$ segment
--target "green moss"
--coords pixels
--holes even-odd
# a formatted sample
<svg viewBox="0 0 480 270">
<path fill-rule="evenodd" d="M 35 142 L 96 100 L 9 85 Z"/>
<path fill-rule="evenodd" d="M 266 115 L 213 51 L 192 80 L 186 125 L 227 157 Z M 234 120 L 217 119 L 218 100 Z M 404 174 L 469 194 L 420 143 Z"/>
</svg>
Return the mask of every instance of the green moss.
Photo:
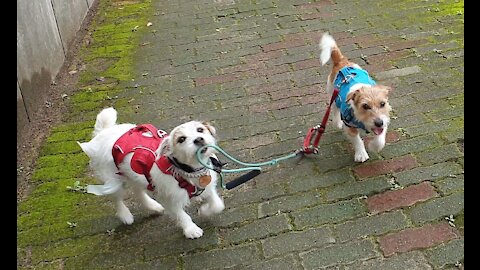
<svg viewBox="0 0 480 270">
<path fill-rule="evenodd" d="M 91 120 L 91 121 L 80 122 L 70 123 L 65 123 L 52 128 L 52 133 L 68 131 L 71 132 L 75 132 L 80 130 L 91 129 L 92 132 L 95 122 L 95 120 Z"/>
<path fill-rule="evenodd" d="M 431 8 L 431 12 L 436 13 L 436 17 L 447 16 L 458 16 L 462 18 L 464 17 L 464 1 L 462 0 L 457 2 L 455 1 L 449 1 L 441 2 L 437 5 L 434 5 L 432 9 Z"/>
<path fill-rule="evenodd" d="M 42 148 L 40 152 L 40 156 L 45 155 L 65 154 L 70 153 L 78 153 L 82 151 L 80 147 L 77 143 L 76 141 L 65 141 L 63 142 L 54 142 L 48 143 L 42 147 Z"/>
<path fill-rule="evenodd" d="M 48 226 L 34 227 L 28 230 L 24 231 L 17 231 L 17 247 L 24 247 L 28 245 L 39 245 L 48 243 L 52 243 L 58 240 L 64 239 L 74 236 L 74 231 L 73 233 L 74 228 L 69 228 L 68 224 L 64 223 L 58 223 Z"/>
<path fill-rule="evenodd" d="M 78 178 L 62 179 L 57 179 L 53 182 L 44 182 L 38 185 L 32 193 L 33 196 L 49 195 L 49 194 L 58 192 L 62 192 L 66 190 L 68 186 L 72 187 L 76 181 L 79 181 L 81 186 L 83 186 L 87 184 L 97 184 L 96 179 L 87 177 L 82 177 L 80 178 L 76 177 Z"/>
<path fill-rule="evenodd" d="M 86 164 L 76 164 L 75 165 L 67 164 L 61 167 L 52 167 L 40 168 L 36 170 L 32 176 L 31 181 L 38 181 L 42 182 L 49 181 L 55 181 L 59 179 L 67 179 L 77 177 L 82 175 L 85 170 Z"/>
<path fill-rule="evenodd" d="M 66 222 L 72 220 L 72 212 L 70 208 L 56 208 L 54 209 L 46 209 L 39 212 L 33 212 L 21 215 L 17 219 L 17 229 L 20 231 L 26 231 L 34 227 L 47 226 L 58 223 L 68 224 Z"/>
<path fill-rule="evenodd" d="M 463 131 L 464 127 L 464 118 L 462 117 L 459 117 L 452 119 L 451 125 L 453 128 L 454 129 L 462 129 Z"/>
<path fill-rule="evenodd" d="M 454 217 L 455 219 L 454 223 L 457 227 L 462 228 L 464 227 L 464 211 L 463 211 Z"/>
<path fill-rule="evenodd" d="M 115 44 L 117 45 L 114 45 L 98 47 L 93 50 L 91 55 L 85 60 L 90 60 L 99 56 L 106 57 L 116 57 L 121 58 L 128 55 L 131 51 L 131 49 L 135 46 L 126 44 L 119 44 L 121 45 Z"/>
<path fill-rule="evenodd" d="M 97 235 L 95 236 L 88 236 L 76 239 L 69 239 L 51 244 L 47 246 L 41 246 L 33 247 L 31 253 L 31 259 L 33 264 L 36 264 L 42 261 L 52 261 L 56 259 L 70 257 L 78 255 L 93 250 L 102 250 L 107 236 L 103 235 Z"/>
<path fill-rule="evenodd" d="M 45 156 L 40 157 L 37 161 L 37 168 L 60 167 L 64 167 L 66 166 L 70 168 L 72 166 L 76 167 L 77 166 L 86 167 L 84 166 L 88 164 L 89 159 L 88 158 L 85 154 L 61 154 L 57 155 Z"/>
<path fill-rule="evenodd" d="M 104 83 L 100 85 L 92 85 L 81 87 L 79 89 L 80 91 L 76 94 L 81 93 L 84 91 L 91 92 L 105 91 L 110 90 L 119 84 L 117 83 Z"/>
<path fill-rule="evenodd" d="M 433 5 L 427 1 L 409 0 L 404 0 L 402 1 L 398 1 L 392 5 L 392 3 L 388 2 L 382 3 L 378 6 L 387 5 L 389 6 L 385 8 L 394 8 L 398 10 L 402 10 L 407 11 L 402 18 L 395 19 L 392 24 L 399 28 L 408 27 L 415 25 L 420 25 L 427 23 L 436 22 L 441 18 L 454 16 L 463 19 L 464 5 L 464 1 L 437 1 L 437 3 Z M 384 19 L 393 20 L 388 16 Z M 413 9 L 419 10 L 415 13 Z"/>
<path fill-rule="evenodd" d="M 447 99 L 450 105 L 455 106 L 463 106 L 464 104 L 464 93 L 463 93 L 450 97 Z"/>
<path fill-rule="evenodd" d="M 66 188 L 62 191 L 46 196 L 33 196 L 18 206 L 18 211 L 20 214 L 27 213 L 31 213 L 37 211 L 43 211 L 52 209 L 67 208 L 73 209 L 77 202 L 82 199 L 86 197 L 90 196 L 90 194 L 81 193 L 68 191 Z"/>
<path fill-rule="evenodd" d="M 135 77 L 133 66 L 133 56 L 140 34 L 146 31 L 147 16 L 152 15 L 151 1 L 99 1 L 99 8 L 89 30 L 92 34 L 93 42 L 81 48 L 78 56 L 87 68 L 80 73 L 80 80 L 77 85 L 79 90 L 69 97 L 70 112 L 64 118 L 73 122 L 54 127 L 41 149 L 32 178 L 37 185 L 28 197 L 17 206 L 17 253 L 21 257 L 17 261 L 17 267 L 29 267 L 50 269 L 58 266 L 61 260 L 65 260 L 66 269 L 74 262 L 79 263 L 76 268 L 81 268 L 90 261 L 98 250 L 105 250 L 112 238 L 106 236 L 104 227 L 112 228 L 118 226 L 119 222 L 114 215 L 115 211 L 106 198 L 84 193 L 70 191 L 65 187 L 72 186 L 78 179 L 82 185 L 95 183 L 96 179 L 85 177 L 88 159 L 76 142 L 89 140 L 94 127 L 96 114 L 103 108 L 114 104 L 125 107 L 125 113 L 133 113 L 134 107 L 124 99 L 113 98 L 124 90 L 118 85 Z M 24 265 L 26 256 L 25 249 L 32 247 L 31 265 Z M 77 222 L 77 227 L 71 229 L 66 222 Z M 137 25 L 137 31 L 131 31 Z M 104 80 L 97 79 L 104 76 Z"/>
<path fill-rule="evenodd" d="M 109 98 L 111 98 L 111 93 L 110 95 L 109 91 L 99 91 L 95 92 L 83 92 L 79 93 L 74 96 L 73 101 L 74 104 L 91 101 L 100 101 L 105 100 Z"/>
<path fill-rule="evenodd" d="M 83 141 L 91 139 L 91 136 L 93 129 L 92 127 L 88 127 L 87 129 L 79 130 L 74 133 L 75 132 L 68 131 L 54 132 L 48 137 L 47 142 L 55 142 L 70 141 L 74 140 L 75 141 Z"/>
<path fill-rule="evenodd" d="M 73 104 L 73 105 L 72 111 L 75 112 L 92 111 L 96 111 L 100 109 L 98 108 L 106 107 L 107 103 L 107 101 L 103 100 L 101 101 L 89 101 L 78 103 Z"/>
<path fill-rule="evenodd" d="M 35 269 L 38 270 L 56 270 L 64 268 L 62 266 L 63 263 L 59 260 L 55 260 L 57 261 L 47 262 L 43 262 L 35 266 Z"/>
</svg>

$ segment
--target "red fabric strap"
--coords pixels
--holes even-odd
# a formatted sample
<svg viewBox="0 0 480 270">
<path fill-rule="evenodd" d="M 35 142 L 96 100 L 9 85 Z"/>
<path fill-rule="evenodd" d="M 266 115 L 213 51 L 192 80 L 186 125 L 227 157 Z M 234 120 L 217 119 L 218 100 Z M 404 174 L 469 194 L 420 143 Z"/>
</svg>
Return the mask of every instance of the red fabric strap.
<svg viewBox="0 0 480 270">
<path fill-rule="evenodd" d="M 335 100 L 339 92 L 338 89 L 334 89 L 334 90 L 331 97 L 330 102 L 325 113 L 320 126 L 318 126 L 310 128 L 304 141 L 302 150 L 305 154 L 316 153 L 320 139 L 324 132 L 326 127 L 331 109 L 331 106 Z M 315 137 L 312 144 L 312 137 L 315 136 Z"/>
</svg>

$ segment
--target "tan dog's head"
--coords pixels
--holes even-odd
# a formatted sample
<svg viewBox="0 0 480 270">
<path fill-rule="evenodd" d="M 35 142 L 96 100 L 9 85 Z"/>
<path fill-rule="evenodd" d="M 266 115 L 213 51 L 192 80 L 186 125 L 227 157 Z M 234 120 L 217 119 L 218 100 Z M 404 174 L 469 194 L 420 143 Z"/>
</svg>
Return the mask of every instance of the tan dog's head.
<svg viewBox="0 0 480 270">
<path fill-rule="evenodd" d="M 216 131 L 214 127 L 207 122 L 191 121 L 176 127 L 172 130 L 167 138 L 165 138 L 157 151 L 158 155 L 166 155 L 174 157 L 180 162 L 189 165 L 194 168 L 199 167 L 199 163 L 196 157 L 197 150 L 201 147 L 208 144 L 216 144 Z M 208 158 L 215 152 L 213 148 L 204 148 L 201 153 L 203 158 Z"/>
<path fill-rule="evenodd" d="M 378 85 L 372 86 L 365 86 L 357 90 L 352 92 L 347 95 L 347 101 L 353 109 L 354 115 L 358 121 L 362 122 L 367 130 L 372 132 L 376 135 L 380 135 L 390 122 L 390 118 L 389 114 L 392 109 L 388 102 L 388 94 L 391 89 L 390 87 Z"/>
</svg>

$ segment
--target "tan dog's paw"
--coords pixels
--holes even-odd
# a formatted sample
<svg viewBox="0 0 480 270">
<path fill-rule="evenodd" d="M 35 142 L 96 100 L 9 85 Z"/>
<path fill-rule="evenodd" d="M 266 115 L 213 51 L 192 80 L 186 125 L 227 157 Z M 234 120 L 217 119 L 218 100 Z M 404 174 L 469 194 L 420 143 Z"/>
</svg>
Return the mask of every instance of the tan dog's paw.
<svg viewBox="0 0 480 270">
<path fill-rule="evenodd" d="M 355 159 L 354 157 L 355 162 L 363 162 L 369 159 L 369 155 L 368 154 L 365 150 L 362 150 L 355 153 Z"/>
</svg>

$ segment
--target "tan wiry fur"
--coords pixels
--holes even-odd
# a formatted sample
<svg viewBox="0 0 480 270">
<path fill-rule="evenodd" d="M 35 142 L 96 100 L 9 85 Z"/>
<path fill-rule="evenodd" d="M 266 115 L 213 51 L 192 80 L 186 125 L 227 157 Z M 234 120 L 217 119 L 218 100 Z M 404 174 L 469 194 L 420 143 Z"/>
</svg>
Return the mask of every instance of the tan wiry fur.
<svg viewBox="0 0 480 270">
<path fill-rule="evenodd" d="M 390 113 L 392 109 L 388 101 L 388 95 L 391 90 L 389 86 L 379 85 L 355 84 L 349 89 L 346 102 L 348 102 L 352 108 L 354 117 L 364 125 L 366 130 L 374 134 L 374 138 L 369 144 L 369 150 L 377 152 L 382 150 L 385 144 L 385 138 L 388 125 L 390 121 Z M 331 59 L 333 63 L 331 71 L 327 79 L 327 89 L 331 95 L 333 92 L 333 84 L 340 69 L 349 66 L 349 67 L 362 68 L 358 65 L 350 61 L 341 52 L 332 36 L 326 32 L 322 37 L 319 45 L 322 51 L 320 55 L 321 64 L 323 65 Z M 359 132 L 356 128 L 348 127 L 342 122 L 339 109 L 335 106 L 332 107 L 333 120 L 337 127 L 343 128 L 348 139 L 352 142 L 355 152 L 355 156 L 354 160 L 358 162 L 364 162 L 369 158 Z"/>
</svg>

